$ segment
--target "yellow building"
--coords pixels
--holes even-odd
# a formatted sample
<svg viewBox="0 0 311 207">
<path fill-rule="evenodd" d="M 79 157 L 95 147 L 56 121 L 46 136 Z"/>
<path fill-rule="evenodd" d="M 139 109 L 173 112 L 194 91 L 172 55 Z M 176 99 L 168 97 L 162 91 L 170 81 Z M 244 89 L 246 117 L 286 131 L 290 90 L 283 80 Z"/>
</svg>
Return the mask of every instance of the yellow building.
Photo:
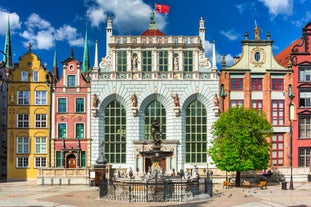
<svg viewBox="0 0 311 207">
<path fill-rule="evenodd" d="M 38 172 L 38 168 L 49 167 L 50 118 L 50 102 L 51 98 L 50 75 L 49 71 L 41 65 L 41 61 L 36 55 L 31 52 L 31 44 L 30 44 L 27 52 L 20 58 L 18 63 L 11 72 L 9 76 L 8 103 L 8 119 L 7 142 L 7 181 L 18 180 L 23 180 L 36 179 Z"/>
</svg>

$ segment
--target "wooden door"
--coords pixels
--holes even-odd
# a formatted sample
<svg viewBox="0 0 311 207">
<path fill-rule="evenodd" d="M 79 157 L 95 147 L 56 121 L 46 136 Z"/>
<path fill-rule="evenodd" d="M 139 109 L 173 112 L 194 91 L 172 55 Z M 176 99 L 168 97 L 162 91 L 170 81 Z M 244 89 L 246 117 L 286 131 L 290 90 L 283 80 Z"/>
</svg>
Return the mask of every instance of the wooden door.
<svg viewBox="0 0 311 207">
<path fill-rule="evenodd" d="M 68 155 L 67 160 L 67 168 L 76 168 L 76 157 L 72 154 L 70 155 Z"/>
</svg>

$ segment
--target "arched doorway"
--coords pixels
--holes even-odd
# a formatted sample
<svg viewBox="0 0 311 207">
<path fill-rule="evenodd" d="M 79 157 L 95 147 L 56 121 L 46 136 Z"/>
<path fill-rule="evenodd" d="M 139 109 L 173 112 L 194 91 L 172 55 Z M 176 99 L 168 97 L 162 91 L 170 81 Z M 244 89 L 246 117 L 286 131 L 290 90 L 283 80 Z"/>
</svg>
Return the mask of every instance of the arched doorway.
<svg viewBox="0 0 311 207">
<path fill-rule="evenodd" d="M 76 168 L 76 156 L 73 154 L 69 154 L 67 157 L 67 168 Z"/>
</svg>

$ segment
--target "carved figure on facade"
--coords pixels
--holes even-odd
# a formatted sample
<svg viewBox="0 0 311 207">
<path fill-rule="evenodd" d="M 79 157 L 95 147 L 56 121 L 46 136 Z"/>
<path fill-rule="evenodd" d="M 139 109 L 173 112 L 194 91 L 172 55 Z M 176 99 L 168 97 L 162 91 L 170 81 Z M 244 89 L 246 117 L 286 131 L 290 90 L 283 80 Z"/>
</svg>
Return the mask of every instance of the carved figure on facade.
<svg viewBox="0 0 311 207">
<path fill-rule="evenodd" d="M 177 93 L 174 97 L 174 95 L 171 95 L 173 99 L 174 106 L 175 108 L 179 108 L 179 98 Z"/>
<path fill-rule="evenodd" d="M 92 106 L 95 108 L 97 108 L 99 103 L 99 100 L 97 95 L 95 94 L 93 94 L 92 99 Z"/>
<path fill-rule="evenodd" d="M 109 51 L 108 55 L 105 56 L 107 57 L 102 58 L 100 64 L 100 68 L 104 70 L 106 70 L 106 69 L 111 67 L 112 65 L 112 51 Z"/>
<path fill-rule="evenodd" d="M 179 116 L 180 108 L 179 98 L 178 94 L 174 94 L 176 95 L 171 95 L 173 99 L 174 107 L 175 115 L 178 116 Z"/>
<path fill-rule="evenodd" d="M 137 98 L 136 94 L 133 94 L 131 97 L 132 105 L 131 109 L 132 109 L 133 116 L 136 116 L 137 114 Z"/>
<path fill-rule="evenodd" d="M 137 70 L 138 68 L 138 63 L 139 63 L 137 54 L 135 53 L 133 53 L 132 56 L 132 70 Z"/>
<path fill-rule="evenodd" d="M 99 100 L 98 96 L 95 94 L 93 94 L 92 99 L 92 110 L 91 108 L 93 116 L 93 117 L 97 117 L 98 110 Z"/>
<path fill-rule="evenodd" d="M 133 94 L 131 97 L 132 103 L 132 107 L 135 107 L 136 109 L 137 105 L 137 98 L 136 94 Z"/>
<path fill-rule="evenodd" d="M 200 51 L 199 54 L 199 66 L 203 67 L 207 67 L 207 68 L 211 67 L 211 65 L 208 58 L 204 56 L 204 52 L 202 51 Z"/>
<path fill-rule="evenodd" d="M 214 107 L 220 106 L 219 105 L 219 99 L 217 93 L 215 93 L 214 98 Z"/>
<path fill-rule="evenodd" d="M 179 70 L 179 61 L 178 54 L 174 54 L 173 63 L 173 70 Z"/>
<path fill-rule="evenodd" d="M 219 98 L 216 92 L 214 96 L 214 102 L 213 100 L 214 104 L 214 105 L 213 109 L 216 117 L 217 116 L 218 116 L 220 112 L 219 107 Z"/>
</svg>

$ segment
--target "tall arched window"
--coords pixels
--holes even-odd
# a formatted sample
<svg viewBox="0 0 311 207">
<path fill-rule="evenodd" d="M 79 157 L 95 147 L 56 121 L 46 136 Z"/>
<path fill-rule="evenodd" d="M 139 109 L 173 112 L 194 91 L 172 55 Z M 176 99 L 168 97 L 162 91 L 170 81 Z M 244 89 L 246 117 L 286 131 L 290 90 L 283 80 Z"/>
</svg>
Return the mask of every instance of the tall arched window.
<svg viewBox="0 0 311 207">
<path fill-rule="evenodd" d="M 126 113 L 125 109 L 121 104 L 121 103 L 115 100 L 110 103 L 105 110 L 105 117 L 104 121 L 105 133 L 104 147 L 105 157 L 109 163 L 126 163 Z"/>
<path fill-rule="evenodd" d="M 145 111 L 145 136 L 144 136 L 146 140 L 152 140 L 153 138 L 151 132 L 152 121 L 155 119 L 157 120 L 160 125 L 161 129 L 161 139 L 164 140 L 166 139 L 166 112 L 164 106 L 158 101 L 152 101 L 147 107 Z"/>
<path fill-rule="evenodd" d="M 206 110 L 202 103 L 198 101 L 193 101 L 188 107 L 186 113 L 186 162 L 189 163 L 205 163 L 207 160 L 207 126 L 206 128 L 207 122 L 207 115 Z"/>
</svg>

